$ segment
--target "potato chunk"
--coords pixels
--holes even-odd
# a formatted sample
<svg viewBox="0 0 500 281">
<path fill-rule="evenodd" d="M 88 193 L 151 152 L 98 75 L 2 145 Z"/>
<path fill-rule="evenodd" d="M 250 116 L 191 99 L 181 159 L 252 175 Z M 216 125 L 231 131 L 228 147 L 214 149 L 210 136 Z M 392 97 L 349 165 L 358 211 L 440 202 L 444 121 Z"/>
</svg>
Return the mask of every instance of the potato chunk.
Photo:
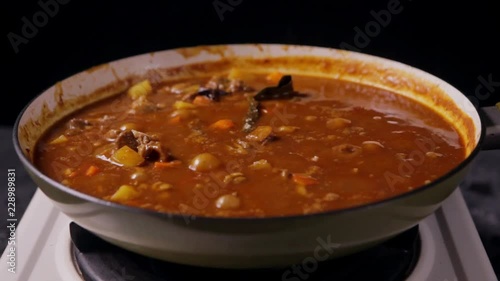
<svg viewBox="0 0 500 281">
<path fill-rule="evenodd" d="M 188 102 L 182 101 L 176 101 L 173 106 L 174 108 L 178 110 L 185 109 L 192 109 L 196 108 L 196 105 L 193 104 Z"/>
<path fill-rule="evenodd" d="M 140 154 L 125 144 L 112 155 L 112 160 L 126 167 L 134 167 L 139 165 L 143 163 L 145 160 Z"/>
<path fill-rule="evenodd" d="M 239 68 L 233 68 L 229 71 L 228 78 L 229 79 L 242 79 L 244 78 L 244 74 L 242 70 Z"/>
<path fill-rule="evenodd" d="M 65 135 L 60 135 L 60 136 L 54 139 L 49 143 L 52 144 L 56 144 L 63 143 L 69 140 L 67 138 Z"/>
<path fill-rule="evenodd" d="M 118 188 L 118 189 L 111 197 L 110 199 L 114 201 L 121 201 L 121 202 L 133 199 L 138 197 L 139 196 L 139 192 L 135 190 L 135 188 L 129 185 L 123 185 Z"/>
<path fill-rule="evenodd" d="M 152 87 L 149 81 L 149 80 L 146 79 L 136 84 L 129 88 L 128 93 L 129 96 L 134 100 L 142 96 L 145 96 L 151 93 L 152 91 Z"/>
</svg>

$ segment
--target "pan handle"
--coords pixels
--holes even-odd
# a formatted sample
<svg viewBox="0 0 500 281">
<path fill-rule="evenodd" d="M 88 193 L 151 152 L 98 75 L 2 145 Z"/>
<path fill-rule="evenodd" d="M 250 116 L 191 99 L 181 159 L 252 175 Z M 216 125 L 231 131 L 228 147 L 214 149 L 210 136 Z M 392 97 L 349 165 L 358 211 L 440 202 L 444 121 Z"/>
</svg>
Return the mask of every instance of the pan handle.
<svg viewBox="0 0 500 281">
<path fill-rule="evenodd" d="M 500 149 L 500 103 L 497 103 L 496 106 L 482 107 L 479 110 L 483 117 L 483 121 L 485 125 L 486 131 L 485 138 L 481 147 L 482 150 L 487 150 Z"/>
</svg>

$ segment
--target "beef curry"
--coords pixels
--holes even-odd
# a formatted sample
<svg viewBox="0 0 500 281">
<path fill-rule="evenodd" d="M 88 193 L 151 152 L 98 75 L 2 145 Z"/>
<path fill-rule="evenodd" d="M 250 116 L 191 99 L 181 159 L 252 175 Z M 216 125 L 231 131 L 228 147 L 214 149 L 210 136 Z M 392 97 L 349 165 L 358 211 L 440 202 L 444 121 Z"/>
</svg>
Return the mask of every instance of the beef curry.
<svg viewBox="0 0 500 281">
<path fill-rule="evenodd" d="M 85 107 L 55 124 L 38 142 L 35 153 L 36 166 L 48 176 L 77 191 L 106 200 L 161 212 L 230 217 L 259 217 L 306 214 L 353 207 L 389 198 L 421 187 L 444 175 L 458 165 L 465 157 L 464 141 L 454 127 L 430 108 L 395 93 L 369 86 L 338 80 L 278 73 L 254 74 L 234 69 L 224 75 L 160 83 L 153 83 L 145 77 L 123 93 Z"/>
</svg>

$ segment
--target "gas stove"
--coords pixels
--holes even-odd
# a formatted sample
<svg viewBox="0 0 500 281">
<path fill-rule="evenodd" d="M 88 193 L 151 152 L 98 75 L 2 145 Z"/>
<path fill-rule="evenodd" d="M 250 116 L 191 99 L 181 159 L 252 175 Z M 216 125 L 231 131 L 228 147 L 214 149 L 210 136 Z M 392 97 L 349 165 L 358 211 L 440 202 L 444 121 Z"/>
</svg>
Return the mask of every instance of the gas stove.
<svg viewBox="0 0 500 281">
<path fill-rule="evenodd" d="M 37 190 L 18 227 L 16 233 L 15 274 L 8 270 L 14 264 L 9 264 L 9 245 L 5 250 L 0 260 L 0 280 L 9 281 L 86 281 L 90 280 L 109 281 L 191 280 L 200 275 L 209 279 L 226 280 L 328 280 L 346 280 L 395 281 L 399 280 L 414 281 L 492 281 L 497 280 L 465 203 L 459 188 L 445 201 L 442 207 L 415 227 L 379 246 L 348 257 L 322 262 L 314 271 L 290 273 L 293 266 L 285 269 L 231 270 L 200 268 L 157 261 L 131 253 L 106 243 L 73 222 L 65 215 L 59 211 L 41 191 Z"/>
</svg>

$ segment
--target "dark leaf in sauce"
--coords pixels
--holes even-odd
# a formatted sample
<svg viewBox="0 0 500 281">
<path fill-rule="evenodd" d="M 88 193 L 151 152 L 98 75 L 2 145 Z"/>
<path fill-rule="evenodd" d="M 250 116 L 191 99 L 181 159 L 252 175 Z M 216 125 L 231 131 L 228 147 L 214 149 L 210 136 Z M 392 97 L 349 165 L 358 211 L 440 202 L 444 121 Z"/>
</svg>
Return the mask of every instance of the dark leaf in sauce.
<svg viewBox="0 0 500 281">
<path fill-rule="evenodd" d="M 291 75 L 284 75 L 280 80 L 277 86 L 266 87 L 259 92 L 253 98 L 258 101 L 270 100 L 285 99 L 289 99 L 298 96 L 303 96 L 303 94 L 299 94 L 298 92 L 294 91 L 292 78 Z"/>
<path fill-rule="evenodd" d="M 260 116 L 260 105 L 259 101 L 274 100 L 285 99 L 289 99 L 295 97 L 305 96 L 304 94 L 296 92 L 293 87 L 292 75 L 284 75 L 279 81 L 277 86 L 266 87 L 257 93 L 254 97 L 249 99 L 249 109 L 248 109 L 243 128 L 243 132 L 249 132 L 253 130 Z"/>
<path fill-rule="evenodd" d="M 250 97 L 248 98 L 249 102 L 249 107 L 246 116 L 244 120 L 243 131 L 247 133 L 253 130 L 260 116 L 260 104 L 254 97 Z"/>
</svg>

